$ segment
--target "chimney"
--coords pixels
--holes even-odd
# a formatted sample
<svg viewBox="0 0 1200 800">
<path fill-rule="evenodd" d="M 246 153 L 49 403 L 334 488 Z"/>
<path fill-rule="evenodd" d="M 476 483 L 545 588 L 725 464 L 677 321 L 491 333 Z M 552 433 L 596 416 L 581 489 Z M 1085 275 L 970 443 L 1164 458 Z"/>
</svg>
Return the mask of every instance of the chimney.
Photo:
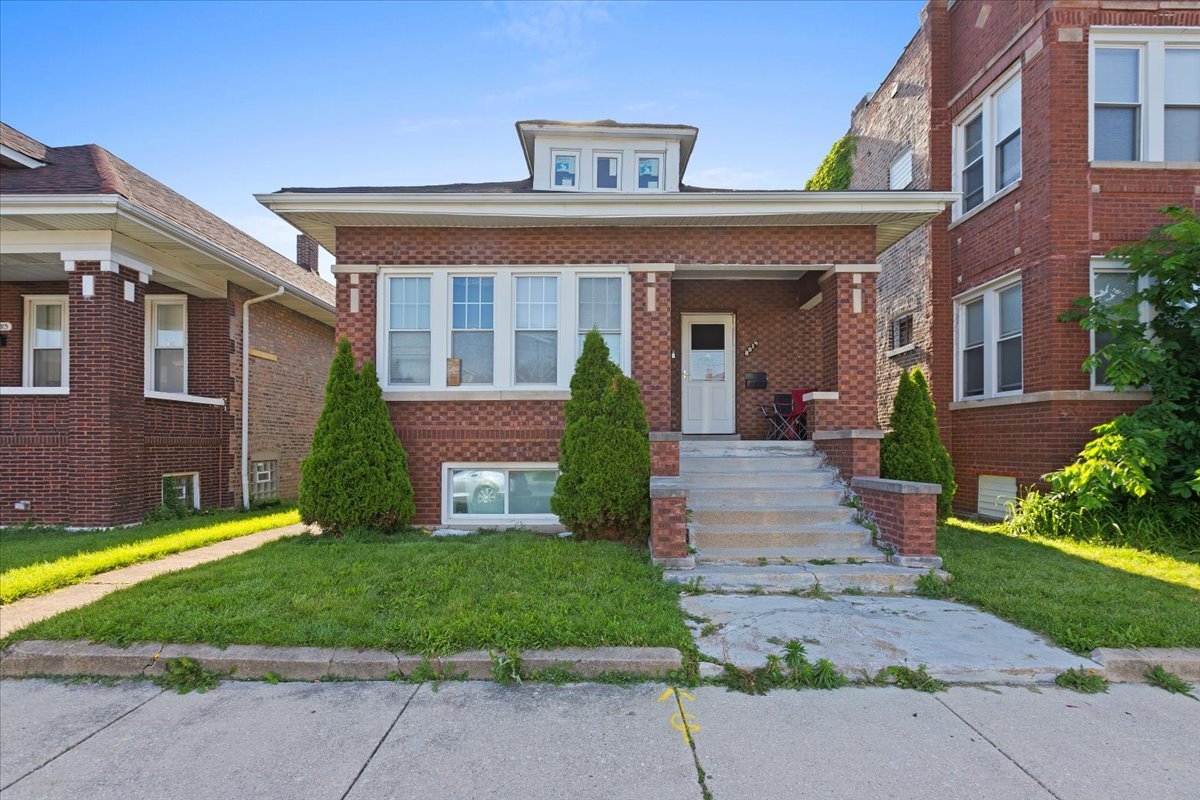
<svg viewBox="0 0 1200 800">
<path fill-rule="evenodd" d="M 299 234 L 297 238 L 296 248 L 297 252 L 296 261 L 299 266 L 311 272 L 318 273 L 318 260 L 319 248 L 317 242 L 309 236 L 305 234 Z"/>
</svg>

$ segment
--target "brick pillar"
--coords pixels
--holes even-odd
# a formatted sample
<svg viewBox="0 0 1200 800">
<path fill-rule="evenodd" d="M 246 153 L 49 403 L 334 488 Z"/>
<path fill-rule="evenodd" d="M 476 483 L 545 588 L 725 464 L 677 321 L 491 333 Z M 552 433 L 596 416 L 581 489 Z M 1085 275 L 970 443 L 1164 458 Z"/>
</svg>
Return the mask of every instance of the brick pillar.
<svg viewBox="0 0 1200 800">
<path fill-rule="evenodd" d="M 672 323 L 671 272 L 634 272 L 631 276 L 632 329 L 635 333 L 632 343 L 632 377 L 639 383 L 649 425 L 651 431 L 668 431 L 672 429 L 671 418 L 675 403 L 670 354 L 672 346 Z"/>
<path fill-rule="evenodd" d="M 376 362 L 376 321 L 375 317 L 378 275 L 371 273 L 337 273 L 336 278 L 336 339 L 349 338 L 358 366 L 365 360 Z M 376 365 L 383 372 L 382 366 Z"/>
<path fill-rule="evenodd" d="M 850 485 L 862 502 L 863 516 L 876 527 L 875 535 L 876 543 L 892 551 L 891 562 L 905 566 L 940 567 L 943 561 L 936 555 L 937 501 L 942 486 L 936 484 L 860 477 L 855 477 Z"/>
<path fill-rule="evenodd" d="M 693 568 L 696 560 L 688 552 L 687 529 L 687 509 L 686 490 L 677 477 L 652 477 L 650 482 L 651 518 L 650 550 L 654 562 L 676 568 Z"/>
<path fill-rule="evenodd" d="M 145 319 L 144 288 L 136 273 L 109 262 L 80 262 L 68 274 L 68 295 L 70 383 L 69 406 L 71 446 L 71 521 L 78 525 L 110 525 L 138 521 L 145 513 L 145 467 L 143 463 L 145 418 L 144 377 Z"/>
<path fill-rule="evenodd" d="M 809 395 L 808 421 L 812 439 L 845 480 L 857 475 L 879 475 L 879 442 L 882 436 L 877 423 L 875 354 L 876 350 L 876 272 L 830 271 L 821 276 L 821 302 L 823 390 Z M 838 270 L 854 270 L 852 265 Z"/>
</svg>

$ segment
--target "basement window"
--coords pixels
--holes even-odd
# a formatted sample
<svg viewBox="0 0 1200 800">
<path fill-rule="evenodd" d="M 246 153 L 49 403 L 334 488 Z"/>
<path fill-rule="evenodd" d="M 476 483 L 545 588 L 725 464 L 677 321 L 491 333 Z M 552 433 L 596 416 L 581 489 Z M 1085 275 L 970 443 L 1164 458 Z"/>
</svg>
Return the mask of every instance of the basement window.
<svg viewBox="0 0 1200 800">
<path fill-rule="evenodd" d="M 185 506 L 196 509 L 200 509 L 199 472 L 175 473 L 162 475 L 162 495 L 161 499 L 164 504 L 169 501 L 168 491 L 174 491 L 176 500 Z"/>
<path fill-rule="evenodd" d="M 550 507 L 550 501 L 558 475 L 557 464 L 526 463 L 522 464 L 445 464 L 443 488 L 443 521 L 447 522 L 515 524 L 521 522 L 540 524 L 556 524 L 557 520 Z"/>
<path fill-rule="evenodd" d="M 279 497 L 278 460 L 258 460 L 251 463 L 251 499 L 255 501 L 263 501 L 276 499 Z"/>
</svg>

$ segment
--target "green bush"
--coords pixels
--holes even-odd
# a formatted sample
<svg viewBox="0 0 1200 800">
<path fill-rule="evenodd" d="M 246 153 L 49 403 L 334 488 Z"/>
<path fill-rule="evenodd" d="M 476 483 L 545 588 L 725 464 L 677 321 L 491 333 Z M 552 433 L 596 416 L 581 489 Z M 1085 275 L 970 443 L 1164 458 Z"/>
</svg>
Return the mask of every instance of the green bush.
<svg viewBox="0 0 1200 800">
<path fill-rule="evenodd" d="M 857 137 L 851 134 L 847 134 L 835 142 L 835 143 L 814 174 L 805 184 L 805 191 L 843 191 L 849 189 L 853 172 L 853 160 L 857 146 Z"/>
<path fill-rule="evenodd" d="M 942 491 L 938 498 L 938 518 L 949 516 L 956 488 L 950 456 L 939 438 L 934 406 L 925 377 L 919 367 L 902 373 L 890 420 L 890 430 L 882 440 L 880 454 L 880 476 L 889 479 L 934 483 L 942 485 Z"/>
<path fill-rule="evenodd" d="M 344 337 L 339 343 L 326 386 L 324 407 L 317 424 L 310 453 L 301 466 L 299 508 L 304 522 L 318 524 L 327 532 L 338 536 L 345 527 L 363 526 L 384 530 L 394 530 L 407 524 L 415 514 L 412 486 L 409 479 L 406 453 L 390 421 L 373 364 L 367 360 L 360 374 L 355 369 L 350 343 Z"/>
<path fill-rule="evenodd" d="M 1094 509 L 1080 504 L 1078 496 L 1068 492 L 1042 492 L 1031 489 L 1019 502 L 1016 513 L 1005 523 L 1005 532 L 1020 536 L 1043 536 L 1130 547 L 1156 552 L 1200 555 L 1200 504 L 1163 497 L 1131 500 L 1120 498 Z"/>
<path fill-rule="evenodd" d="M 560 521 L 580 538 L 607 538 L 644 542 L 648 533 L 650 460 L 647 423 L 637 383 L 624 375 L 610 359 L 608 349 L 599 333 L 593 329 L 587 336 L 571 382 L 571 397 L 564 406 L 565 429 L 560 444 L 559 476 L 550 505 Z"/>
</svg>

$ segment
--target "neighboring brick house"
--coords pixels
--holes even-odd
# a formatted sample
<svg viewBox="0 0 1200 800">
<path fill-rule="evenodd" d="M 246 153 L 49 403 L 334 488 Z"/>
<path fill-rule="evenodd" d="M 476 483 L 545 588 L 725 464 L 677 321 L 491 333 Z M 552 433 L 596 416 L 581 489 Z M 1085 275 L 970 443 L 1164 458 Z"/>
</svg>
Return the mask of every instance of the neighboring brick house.
<svg viewBox="0 0 1200 800">
<path fill-rule="evenodd" d="M 394 423 L 408 451 L 420 524 L 553 524 L 549 504 L 571 375 L 583 335 L 595 326 L 609 343 L 615 361 L 640 383 L 654 443 L 656 473 L 678 471 L 678 454 L 657 445 L 690 434 L 765 438 L 768 425 L 758 407 L 775 393 L 810 388 L 812 436 L 846 475 L 877 475 L 878 443 L 874 371 L 876 255 L 947 207 L 955 197 L 947 192 L 767 192 L 700 189 L 682 183 L 697 131 L 689 126 L 527 121 L 516 125 L 531 177 L 507 183 L 280 190 L 257 199 L 336 254 L 338 335 L 350 338 L 358 359 L 375 359 Z M 747 373 L 765 373 L 766 386 L 747 387 Z"/>
<path fill-rule="evenodd" d="M 324 378 L 333 354 L 334 288 L 316 274 L 316 244 L 303 241 L 304 267 L 294 263 L 96 145 L 48 147 L 0 123 L 0 459 L 0 524 L 35 522 L 97 527 L 137 521 L 161 502 L 164 475 L 173 475 L 183 500 L 196 506 L 233 506 L 246 498 L 295 497 L 300 459 L 306 454 L 322 401 Z M 249 426 L 245 445 L 247 493 L 243 494 L 243 313 L 249 313 Z"/>
<path fill-rule="evenodd" d="M 954 190 L 963 194 L 953 207 L 880 256 L 878 338 L 879 413 L 885 424 L 900 369 L 920 364 L 930 378 L 943 437 L 953 456 L 959 488 L 954 505 L 960 511 L 998 517 L 1013 494 L 1070 461 L 1091 436 L 1090 428 L 1144 402 L 1145 393 L 1115 393 L 1079 367 L 1093 345 L 1090 334 L 1058 319 L 1076 297 L 1122 292 L 1131 284 L 1121 265 L 1104 258 L 1113 247 L 1138 239 L 1163 220 L 1155 211 L 1166 204 L 1200 208 L 1200 3 L 1089 0 L 929 0 L 921 14 L 919 29 L 877 91 L 853 110 L 851 132 L 859 137 L 851 189 Z"/>
</svg>

